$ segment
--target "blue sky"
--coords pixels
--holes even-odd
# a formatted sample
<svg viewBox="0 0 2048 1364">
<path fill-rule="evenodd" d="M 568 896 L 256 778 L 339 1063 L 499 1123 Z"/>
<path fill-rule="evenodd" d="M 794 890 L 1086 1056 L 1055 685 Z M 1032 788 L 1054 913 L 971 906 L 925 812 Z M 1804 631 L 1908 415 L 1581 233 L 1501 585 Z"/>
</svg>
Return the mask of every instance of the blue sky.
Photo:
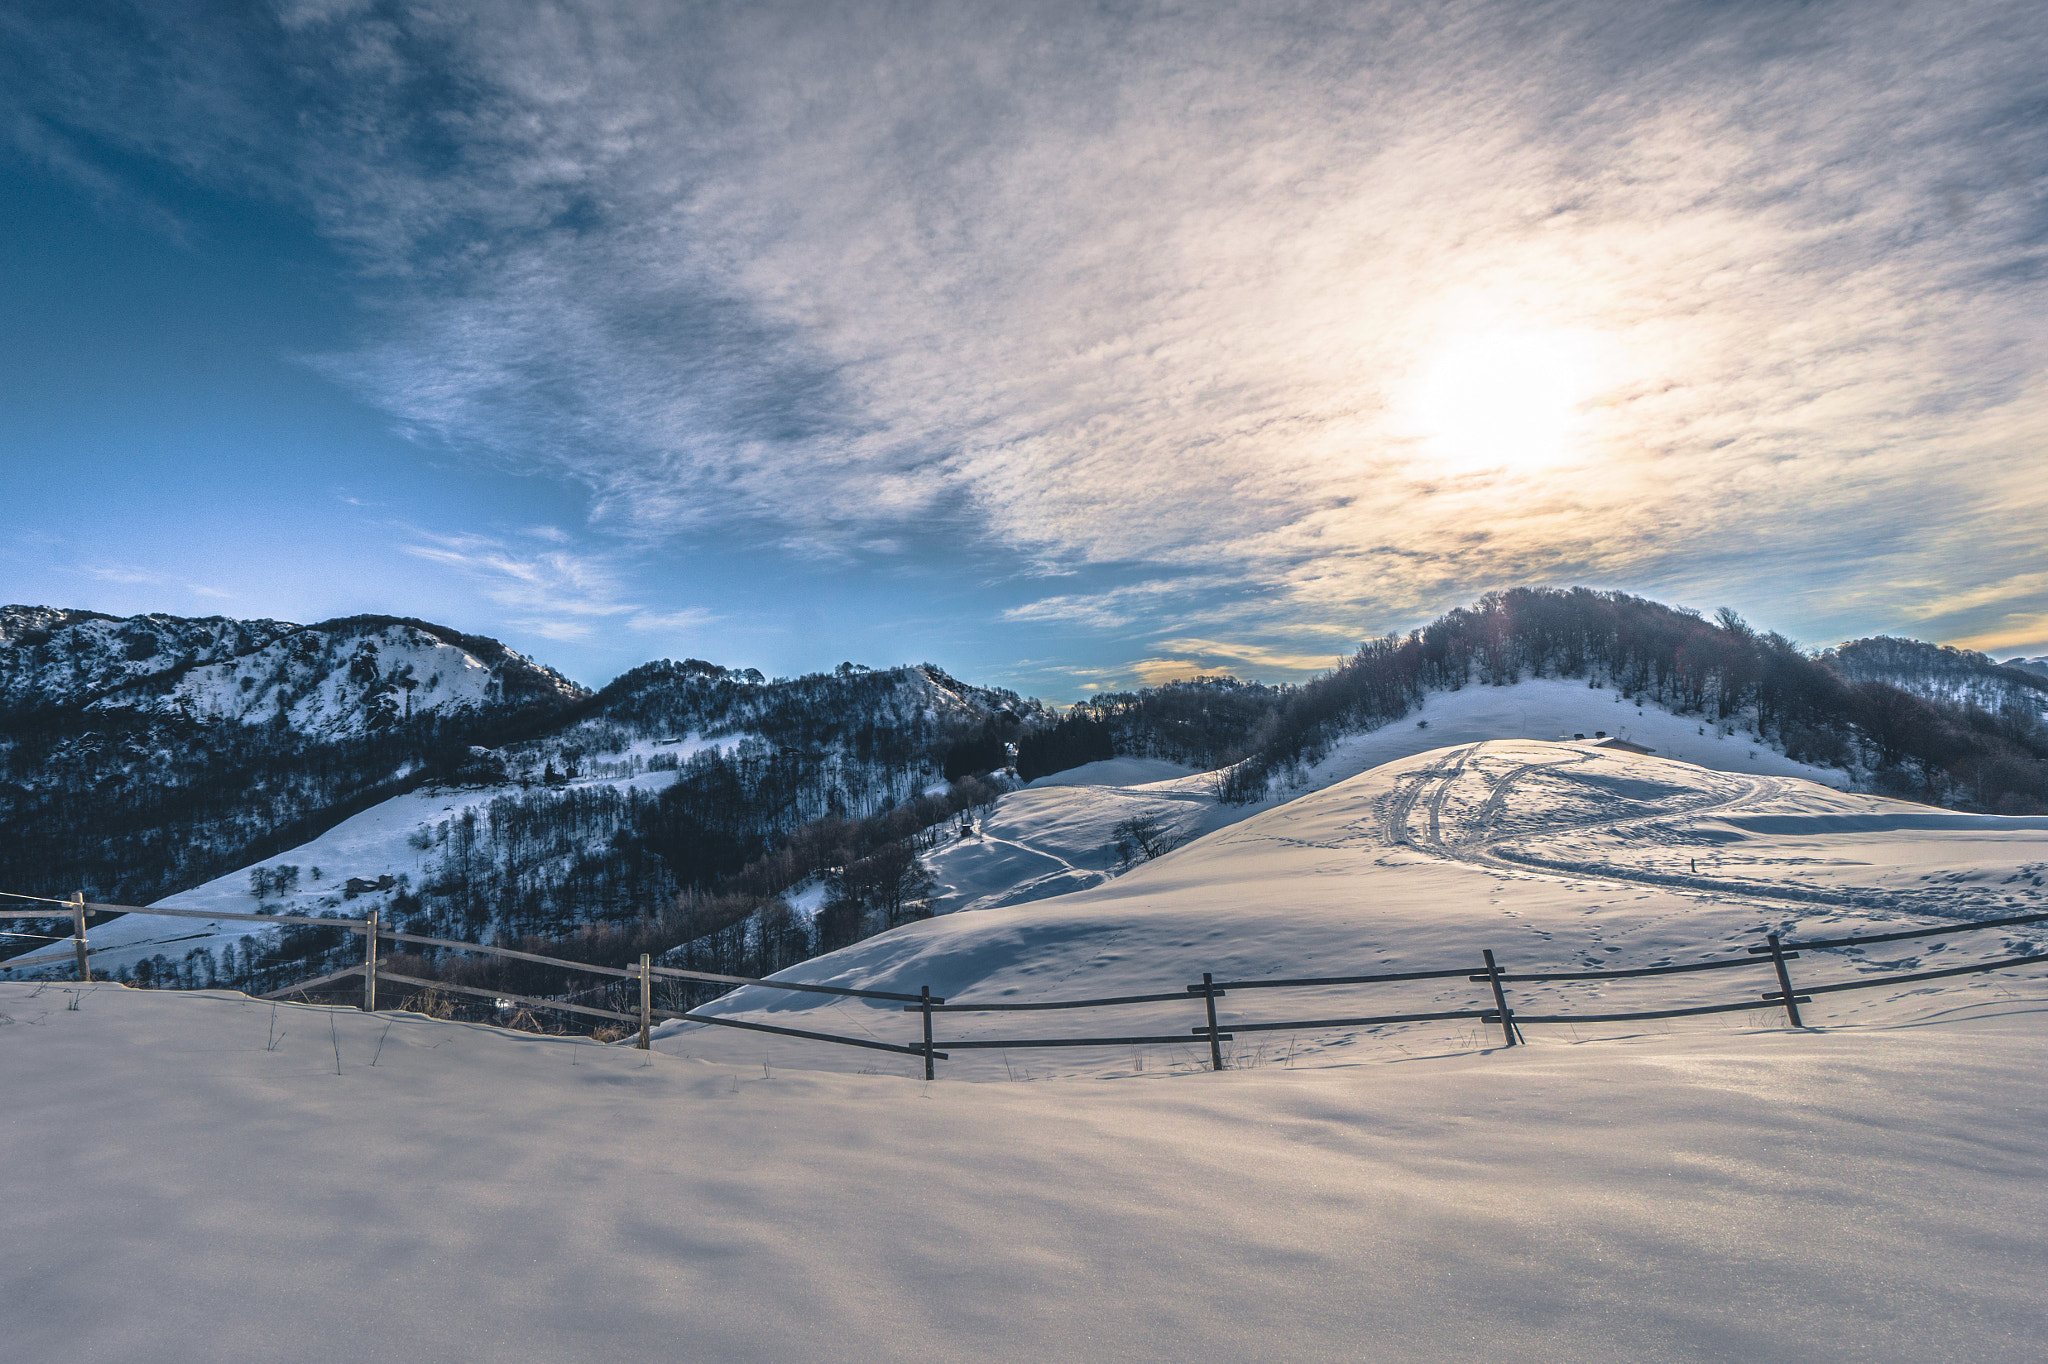
<svg viewBox="0 0 2048 1364">
<path fill-rule="evenodd" d="M 496 635 L 592 684 L 648 657 L 693 655 L 774 672 L 920 659 L 1051 699 L 1207 669 L 1292 679 L 1495 586 L 1582 582 L 1745 615 L 1812 645 L 1883 630 L 2009 653 L 2048 653 L 2047 461 L 2048 21 L 2032 3 L 1685 4 L 753 5 L 325 2 L 117 6 L 13 4 L 0 22 L 0 597 L 42 604 L 300 619 L 382 610 Z"/>
</svg>

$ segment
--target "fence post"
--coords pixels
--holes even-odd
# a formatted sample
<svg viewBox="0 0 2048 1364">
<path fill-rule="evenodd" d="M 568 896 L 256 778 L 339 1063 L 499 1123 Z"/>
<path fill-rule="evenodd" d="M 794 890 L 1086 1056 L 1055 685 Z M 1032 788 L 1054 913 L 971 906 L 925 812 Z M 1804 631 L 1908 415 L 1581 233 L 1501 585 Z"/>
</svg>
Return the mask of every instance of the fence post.
<svg viewBox="0 0 2048 1364">
<path fill-rule="evenodd" d="M 1518 1041 L 1514 1024 L 1506 1002 L 1501 979 L 1501 972 L 1490 949 L 1484 949 L 1483 954 L 1486 970 L 1499 1013 L 1504 1036 L 1504 1046 L 1511 1047 L 1517 1045 Z"/>
<path fill-rule="evenodd" d="M 926 1081 L 934 1080 L 935 1074 L 931 992 L 928 985 L 921 987 L 921 1008 L 923 1028 L 923 1044 Z"/>
<path fill-rule="evenodd" d="M 650 1030 L 651 1002 L 651 955 L 643 952 L 640 959 L 639 981 L 640 985 L 639 1032 L 638 1050 L 651 1050 Z"/>
<path fill-rule="evenodd" d="M 367 917 L 364 998 L 362 1008 L 364 1012 L 372 1013 L 376 1012 L 376 976 L 379 915 L 377 909 L 371 909 Z"/>
<path fill-rule="evenodd" d="M 1782 993 L 1784 1006 L 1791 1027 L 1798 1028 L 1803 1027 L 1778 933 L 1774 931 L 1766 934 L 1768 945 Z"/>
<path fill-rule="evenodd" d="M 90 973 L 86 935 L 86 914 L 84 893 L 82 889 L 75 892 L 72 902 L 72 910 L 74 921 L 74 941 L 76 952 L 76 966 L 78 980 L 83 983 L 90 981 Z"/>
<path fill-rule="evenodd" d="M 1224 1069 L 1220 1048 L 1218 1023 L 1214 1001 L 1215 997 L 1212 972 L 1204 972 L 1202 978 L 1207 1017 L 1209 1042 L 1212 1055 L 1212 1069 L 1219 1072 Z"/>
</svg>

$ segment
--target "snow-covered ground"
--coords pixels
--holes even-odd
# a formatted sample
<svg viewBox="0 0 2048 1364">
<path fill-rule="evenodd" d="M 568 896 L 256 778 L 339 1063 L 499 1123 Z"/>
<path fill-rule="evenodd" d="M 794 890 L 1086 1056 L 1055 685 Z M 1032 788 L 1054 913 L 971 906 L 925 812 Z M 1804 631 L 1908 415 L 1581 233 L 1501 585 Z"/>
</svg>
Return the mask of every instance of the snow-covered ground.
<svg viewBox="0 0 2048 1364">
<path fill-rule="evenodd" d="M 957 1053 L 928 1084 L 909 1058 L 684 1024 L 664 1026 L 654 1054 L 403 1015 L 267 1005 L 238 996 L 0 982 L 0 1157 L 17 1176 L 0 1209 L 10 1354 L 26 1359 L 263 1361 L 315 1349 L 349 1358 L 1062 1359 L 2035 1360 L 2048 1333 L 2048 1093 L 2039 1082 L 2048 1030 L 2048 971 L 2034 969 L 1816 998 L 1799 1033 L 1774 1008 L 1635 1026 L 1530 1026 L 1522 1048 L 1473 1023 L 1240 1036 L 1221 1075 L 1194 1046 Z M 1190 980 L 1470 965 L 1490 946 L 1509 969 L 1674 962 L 1731 954 L 1768 926 L 1804 934 L 2047 908 L 2048 821 L 1951 816 L 1768 774 L 1725 772 L 1570 743 L 1498 739 L 1413 755 L 1222 828 L 1126 875 L 1074 895 L 929 919 L 795 968 L 790 975 L 1016 1002 L 1177 988 Z M 1511 983 L 1518 1010 L 1616 1009 L 1769 989 L 1767 968 L 1592 985 Z M 1200 1010 L 1180 1001 L 1125 1011 L 941 1016 L 940 1039 L 1188 1029 Z M 1225 1021 L 1476 1002 L 1464 980 L 1355 991 L 1231 992 Z M 1799 982 L 1851 978 L 1860 968 L 1999 955 L 2029 935 L 1998 930 L 1795 960 Z M 782 1023 L 907 1040 L 912 1019 L 890 1009 L 748 990 L 717 1006 Z"/>
<path fill-rule="evenodd" d="M 1112 848 L 1116 824 L 1136 816 L 1152 816 L 1175 838 L 1185 840 L 1253 813 L 1253 807 L 1220 806 L 1213 795 L 1214 778 L 1178 765 L 1155 760 L 1119 758 L 1089 764 L 1036 780 L 1025 788 L 1004 794 L 972 837 L 951 839 L 924 857 L 936 878 L 935 911 L 945 913 L 1039 900 L 1102 883 L 1121 865 Z"/>
<path fill-rule="evenodd" d="M 1967 816 L 1835 790 L 1796 778 L 1721 771 L 1572 742 L 1497 740 L 1421 753 L 1261 812 L 1106 883 L 1052 900 L 985 908 L 921 922 L 790 969 L 786 978 L 1006 1004 L 1175 992 L 1210 971 L 1218 981 L 1478 967 L 1487 948 L 1511 971 L 1649 966 L 1740 955 L 1770 928 L 1797 937 L 2048 910 L 2048 819 Z M 1527 983 L 1511 987 L 1517 1011 L 1534 1014 L 1684 1007 L 1758 998 L 1772 985 L 1762 959 L 1755 969 L 1593 984 Z M 1361 989 L 1233 992 L 1222 1012 L 1225 1024 L 1468 1009 L 1486 1004 L 1485 987 L 1460 979 Z M 1187 1034 L 1202 1020 L 1195 1000 L 1117 1009 L 942 1015 L 939 1039 Z M 1363 1060 L 1482 1045 L 1489 1030 L 1469 1020 L 1401 1026 L 1239 1035 L 1238 1053 Z M 1193 1038 L 1184 1046 L 957 1052 L 944 1066 L 949 1077 L 1114 1075 L 1200 1059 Z M 706 1010 L 855 1036 L 912 1041 L 911 1020 L 889 1005 L 743 989 Z M 1896 944 L 1863 955 L 1815 954 L 1794 968 L 1800 982 L 1840 981 L 1883 963 L 1898 971 L 2020 952 L 2048 932 L 2023 928 Z M 767 1054 L 778 1064 L 913 1068 L 917 1062 L 677 1023 L 664 1026 L 662 1045 L 680 1054 L 721 1058 Z M 1924 986 L 1828 995 L 1810 1010 L 1819 1021 L 1898 1021 L 1922 1006 Z M 1760 1003 L 1753 1012 L 1652 1025 L 1652 1032 L 1771 1026 L 1774 1012 Z M 2003 974 L 1948 983 L 1942 999 L 1998 998 L 2014 981 Z M 1641 1034 L 1644 1024 L 1579 1027 L 1573 1036 Z"/>
<path fill-rule="evenodd" d="M 2048 1091 L 2039 1082 L 2048 999 L 2037 984 L 1965 1009 L 1929 1000 L 1911 1026 L 1857 1025 L 1808 1034 L 1738 1029 L 1581 1045 L 1551 1034 L 1515 1050 L 1438 1052 L 1391 1065 L 1266 1066 L 1221 1074 L 1148 1072 L 1138 1081 L 959 1084 L 707 1062 L 424 1019 L 262 1004 L 235 996 L 93 988 L 70 1013 L 64 988 L 0 983 L 0 1158 L 16 1173 L 0 1206 L 9 1358 L 237 1362 L 310 1355 L 363 1360 L 1361 1359 L 1379 1361 L 2037 1360 L 2048 1326 L 2040 1285 L 2048 1279 Z"/>
<path fill-rule="evenodd" d="M 1110 879 L 1121 865 L 1112 847 L 1117 823 L 1147 813 L 1181 841 L 1201 836 L 1271 808 L 1273 804 L 1333 785 L 1385 763 L 1449 745 L 1510 738 L 1555 739 L 1584 733 L 1590 743 L 1603 732 L 1710 769 L 1786 777 L 1840 786 L 1847 774 L 1790 760 L 1767 744 L 1655 706 L 1626 702 L 1619 692 L 1572 680 L 1534 679 L 1504 687 L 1478 686 L 1431 694 L 1411 716 L 1380 729 L 1347 737 L 1322 761 L 1280 783 L 1272 801 L 1239 807 L 1216 802 L 1213 776 L 1155 760 L 1119 758 L 1048 776 L 1002 798 L 976 838 L 950 841 L 925 858 L 939 882 L 934 902 L 939 913 L 1023 903 L 1090 887 Z"/>
</svg>

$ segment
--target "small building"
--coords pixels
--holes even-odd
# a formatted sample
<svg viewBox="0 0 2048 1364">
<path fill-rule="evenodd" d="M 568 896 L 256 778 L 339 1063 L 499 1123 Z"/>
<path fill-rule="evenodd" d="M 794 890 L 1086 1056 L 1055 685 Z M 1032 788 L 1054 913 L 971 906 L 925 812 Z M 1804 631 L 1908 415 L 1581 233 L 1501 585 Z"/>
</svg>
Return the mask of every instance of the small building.
<svg viewBox="0 0 2048 1364">
<path fill-rule="evenodd" d="M 1655 750 L 1617 737 L 1611 737 L 1600 740 L 1592 746 L 1598 748 L 1616 750 L 1641 755 L 1653 754 Z"/>
</svg>

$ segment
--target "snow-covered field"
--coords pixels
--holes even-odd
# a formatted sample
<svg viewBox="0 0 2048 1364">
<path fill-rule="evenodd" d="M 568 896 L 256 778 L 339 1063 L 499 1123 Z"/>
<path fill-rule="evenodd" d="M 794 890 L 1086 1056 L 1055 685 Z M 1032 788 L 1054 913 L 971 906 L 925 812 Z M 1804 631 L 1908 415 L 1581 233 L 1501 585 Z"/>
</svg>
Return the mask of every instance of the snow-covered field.
<svg viewBox="0 0 2048 1364">
<path fill-rule="evenodd" d="M 2039 1082 L 2047 1017 L 2040 989 L 1962 1009 L 1928 1001 L 1912 1025 L 1842 1027 L 1811 1035 L 1741 1030 L 1417 1056 L 1404 1062 L 1162 1075 L 1132 1081 L 960 1084 L 722 1064 L 399 1016 L 97 987 L 70 1013 L 63 988 L 0 983 L 0 1068 L 9 1098 L 0 1151 L 14 1177 L 1 1208 L 9 1358 L 99 1361 L 784 1359 L 1153 1359 L 2026 1361 L 2040 1358 L 2048 1268 L 2048 1093 Z"/>
<path fill-rule="evenodd" d="M 976 838 L 949 842 L 925 858 L 939 880 L 935 904 L 940 913 L 1022 903 L 1100 885 L 1117 872 L 1113 833 L 1118 822 L 1147 813 L 1183 841 L 1249 818 L 1279 802 L 1333 785 L 1383 764 L 1449 745 L 1507 738 L 1553 739 L 1606 733 L 1709 769 L 1798 778 L 1839 786 L 1847 774 L 1797 762 L 1743 734 L 1724 734 L 1703 720 L 1624 701 L 1618 692 L 1572 680 L 1533 679 L 1505 687 L 1479 686 L 1430 694 L 1420 708 L 1400 722 L 1343 739 L 1324 760 L 1284 781 L 1270 802 L 1242 806 L 1220 805 L 1214 797 L 1214 777 L 1168 763 L 1128 758 L 1099 762 L 1047 777 L 1002 798 Z"/>
<path fill-rule="evenodd" d="M 1313 977 L 1479 966 L 1489 948 L 1509 971 L 1644 967 L 1740 955 L 1772 928 L 1794 939 L 2048 910 L 2048 819 L 1960 815 L 1836 790 L 1791 777 L 1724 772 L 1572 742 L 1499 740 L 1420 753 L 1248 817 L 1109 882 L 1055 899 L 939 916 L 790 969 L 785 978 L 1002 1003 L 1155 994 L 1199 981 Z M 1540 1014 L 1687 1007 L 1757 998 L 1772 985 L 1761 960 L 1757 969 L 1588 984 L 1520 983 L 1510 991 L 1517 1011 Z M 1376 987 L 1232 993 L 1221 1015 L 1226 1024 L 1469 1009 L 1487 1003 L 1484 987 L 1461 979 Z M 1202 1018 L 1194 1000 L 1122 1008 L 942 1016 L 937 1036 L 944 1040 L 1187 1034 Z M 1246 1058 L 1380 1059 L 1481 1045 L 1491 1033 L 1476 1022 L 1240 1035 L 1234 1046 Z M 1813 984 L 2019 953 L 2048 933 L 2023 927 L 1802 959 L 1794 979 Z M 1192 1036 L 1186 1047 L 960 1051 L 943 1068 L 952 1077 L 1115 1075 L 1200 1059 Z M 881 1040 L 912 1041 L 911 1020 L 884 1004 L 743 989 L 703 1010 Z M 665 1025 L 662 1046 L 695 1056 L 769 1055 L 778 1064 L 915 1067 L 916 1061 L 862 1052 L 820 1056 L 814 1046 L 678 1023 Z M 1925 986 L 1835 994 L 1808 1010 L 1818 1022 L 1897 1021 L 1920 1007 Z M 1774 1022 L 1761 1001 L 1754 1012 L 1654 1024 L 1650 1031 L 1715 1031 Z M 1949 981 L 1942 998 L 1997 997 L 2014 986 L 2005 975 Z M 1641 1034 L 1645 1024 L 1579 1027 L 1571 1036 Z"/>
<path fill-rule="evenodd" d="M 0 983 L 0 1157 L 17 1173 L 1 1209 L 11 1352 L 20 1358 L 261 1360 L 314 1352 L 359 1359 L 1112 1359 L 2033 1360 L 2047 1337 L 2048 973 L 2037 969 L 1817 998 L 1798 1034 L 1775 1008 L 1645 1025 L 1531 1026 L 1522 1048 L 1473 1023 L 1241 1036 L 1222 1075 L 1193 1046 L 957 1053 L 927 1085 L 908 1058 L 683 1024 L 665 1026 L 654 1054 L 416 1017 L 264 1004 L 238 996 Z M 794 968 L 792 976 L 1019 1001 L 1176 988 L 1208 969 L 1223 978 L 1472 964 L 1490 946 L 1510 969 L 1683 961 L 1732 953 L 1770 925 L 1803 934 L 2047 908 L 2048 821 L 1949 816 L 1766 773 L 1727 772 L 1567 743 L 1505 739 L 1420 752 L 1220 829 L 1159 860 L 1074 895 L 942 916 Z M 1620 1008 L 1769 988 L 1768 969 L 1592 985 L 1511 985 L 1520 1010 Z M 1225 1021 L 1477 1000 L 1463 980 L 1348 992 L 1232 992 Z M 944 1015 L 940 1038 L 1185 1028 L 1200 1010 L 1176 1003 L 1104 1014 Z M 1797 960 L 1797 980 L 1848 979 L 1863 967 L 1998 955 L 2026 933 L 1998 930 Z M 717 1006 L 775 1022 L 908 1039 L 911 1018 L 858 1002 L 767 999 L 751 988 Z"/>
</svg>

